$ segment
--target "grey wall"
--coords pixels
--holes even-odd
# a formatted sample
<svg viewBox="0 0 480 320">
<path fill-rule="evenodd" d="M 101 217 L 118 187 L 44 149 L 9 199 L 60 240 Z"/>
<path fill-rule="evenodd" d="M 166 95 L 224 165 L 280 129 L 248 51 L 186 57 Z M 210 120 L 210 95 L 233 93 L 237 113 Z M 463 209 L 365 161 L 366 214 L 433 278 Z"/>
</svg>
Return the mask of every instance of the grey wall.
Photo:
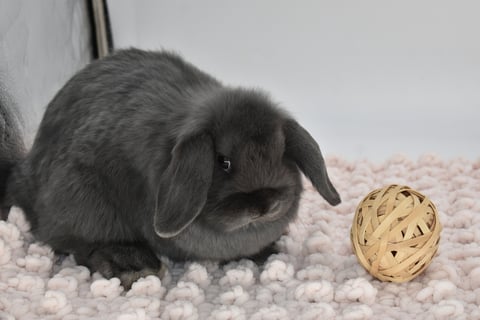
<svg viewBox="0 0 480 320">
<path fill-rule="evenodd" d="M 115 42 L 120 47 L 135 46 L 152 49 L 167 48 L 181 52 L 185 57 L 229 84 L 264 87 L 278 101 L 296 115 L 318 140 L 328 155 L 333 153 L 354 159 L 361 158 L 382 159 L 396 153 L 403 153 L 413 157 L 430 151 L 447 158 L 459 156 L 476 158 L 480 156 L 480 36 L 480 1 L 413 0 L 399 1 L 372 0 L 356 1 L 338 0 L 334 1 L 314 0 L 295 1 L 285 0 L 240 1 L 206 0 L 199 1 L 109 0 Z"/>
<path fill-rule="evenodd" d="M 90 61 L 91 57 L 90 29 L 86 7 L 86 0 L 70 0 L 66 1 L 52 0 L 31 1 L 27 0 L 0 0 L 0 83 L 2 87 L 2 95 L 8 95 L 9 103 L 13 103 L 19 108 L 24 124 L 25 137 L 27 146 L 31 143 L 46 106 L 56 92 L 71 76 L 76 71 Z"/>
</svg>

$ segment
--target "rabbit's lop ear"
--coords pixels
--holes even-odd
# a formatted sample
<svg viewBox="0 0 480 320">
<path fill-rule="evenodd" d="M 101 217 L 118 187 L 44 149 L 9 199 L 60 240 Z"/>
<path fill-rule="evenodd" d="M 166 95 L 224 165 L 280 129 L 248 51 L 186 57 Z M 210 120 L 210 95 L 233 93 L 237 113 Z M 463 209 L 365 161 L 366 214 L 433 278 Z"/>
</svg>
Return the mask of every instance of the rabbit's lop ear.
<svg viewBox="0 0 480 320">
<path fill-rule="evenodd" d="M 174 147 L 169 165 L 161 177 L 160 188 L 158 192 L 156 208 L 154 215 L 154 229 L 157 235 L 164 238 L 172 237 L 178 234 L 192 222 L 198 215 L 204 207 L 211 182 L 214 164 L 213 142 L 210 136 L 206 134 L 201 134 L 183 138 Z"/>
<path fill-rule="evenodd" d="M 332 205 L 338 205 L 341 201 L 340 196 L 331 182 L 328 176 L 323 157 L 318 145 L 309 133 L 294 120 L 289 118 L 284 125 L 285 143 L 285 153 L 289 158 L 294 160 L 300 169 L 311 181 L 314 186 L 323 197 Z"/>
</svg>

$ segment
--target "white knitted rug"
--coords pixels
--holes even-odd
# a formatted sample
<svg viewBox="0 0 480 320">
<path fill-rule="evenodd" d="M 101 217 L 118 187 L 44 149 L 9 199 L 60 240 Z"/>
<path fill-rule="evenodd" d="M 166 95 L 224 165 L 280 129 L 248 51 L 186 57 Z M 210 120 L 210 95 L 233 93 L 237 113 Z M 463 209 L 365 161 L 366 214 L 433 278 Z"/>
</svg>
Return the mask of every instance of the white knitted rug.
<svg viewBox="0 0 480 320">
<path fill-rule="evenodd" d="M 70 257 L 59 264 L 48 247 L 33 243 L 21 210 L 15 208 L 11 210 L 8 222 L 0 221 L 0 319 L 186 319 L 427 319 L 480 319 L 480 160 L 475 162 L 462 159 L 443 161 L 433 156 L 425 156 L 413 161 L 399 155 L 379 164 L 363 161 L 348 162 L 337 158 L 329 158 L 328 165 L 330 175 L 343 199 L 343 203 L 337 207 L 331 207 L 306 183 L 298 221 L 291 225 L 289 234 L 279 241 L 282 254 L 271 256 L 263 268 L 247 260 L 235 262 L 222 266 L 212 263 L 196 262 L 172 265 L 170 274 L 162 281 L 154 277 L 139 280 L 130 291 L 124 292 L 117 279 L 105 280 L 97 274 L 91 276 L 86 268 L 76 265 Z M 369 191 L 387 184 L 405 184 L 430 197 L 439 210 L 440 220 L 443 226 L 439 251 L 427 271 L 410 282 L 402 284 L 384 283 L 374 279 L 358 264 L 350 246 L 349 231 L 357 204 Z"/>
</svg>

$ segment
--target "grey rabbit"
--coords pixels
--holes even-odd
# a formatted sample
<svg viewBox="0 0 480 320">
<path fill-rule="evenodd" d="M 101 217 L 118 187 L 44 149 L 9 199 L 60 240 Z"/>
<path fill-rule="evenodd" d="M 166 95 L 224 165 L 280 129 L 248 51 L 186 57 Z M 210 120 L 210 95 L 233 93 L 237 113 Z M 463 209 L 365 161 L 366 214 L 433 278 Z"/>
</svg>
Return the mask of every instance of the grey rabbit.
<svg viewBox="0 0 480 320">
<path fill-rule="evenodd" d="M 48 105 L 32 147 L 28 152 L 23 152 L 15 126 L 8 123 L 8 108 L 0 106 L 6 124 L 2 130 L 11 132 L 3 137 L 0 153 L 0 199 L 4 209 L 16 204 L 24 210 L 36 239 L 51 246 L 57 253 L 72 254 L 77 262 L 108 277 L 119 277 L 126 288 L 142 275 L 161 273 L 164 268 L 158 257 L 165 256 L 178 261 L 196 259 L 222 261 L 243 258 L 255 258 L 274 251 L 272 245 L 285 232 L 287 225 L 296 218 L 302 189 L 301 171 L 307 176 L 321 195 L 332 205 L 340 204 L 340 197 L 329 179 L 319 147 L 312 137 L 285 111 L 279 108 L 261 91 L 226 86 L 173 53 L 127 49 L 120 50 L 105 58 L 93 62 L 71 78 Z"/>
</svg>

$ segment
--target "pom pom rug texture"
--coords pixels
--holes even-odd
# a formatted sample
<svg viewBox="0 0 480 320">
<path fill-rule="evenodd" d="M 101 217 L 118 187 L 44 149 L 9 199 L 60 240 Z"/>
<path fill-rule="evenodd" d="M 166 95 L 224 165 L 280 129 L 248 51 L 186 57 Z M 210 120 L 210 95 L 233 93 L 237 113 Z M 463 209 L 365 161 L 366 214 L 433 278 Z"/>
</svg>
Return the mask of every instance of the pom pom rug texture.
<svg viewBox="0 0 480 320">
<path fill-rule="evenodd" d="M 0 319 L 116 319 L 121 320 L 166 319 L 373 319 L 480 319 L 480 162 L 461 159 L 443 160 L 433 156 L 424 156 L 413 160 L 398 155 L 379 164 L 366 161 L 346 161 L 340 158 L 327 158 L 330 176 L 342 197 L 343 203 L 336 207 L 329 206 L 306 181 L 298 219 L 278 242 L 280 253 L 270 257 L 264 266 L 258 266 L 248 259 L 221 265 L 211 262 L 174 263 L 165 260 L 171 270 L 163 280 L 151 276 L 137 281 L 127 293 L 123 290 L 118 279 L 107 280 L 81 266 L 77 266 L 71 257 L 64 258 L 56 257 L 47 246 L 34 242 L 29 231 L 29 227 L 20 209 L 13 207 L 7 221 L 0 221 Z M 350 229 L 357 204 L 371 191 L 389 184 L 407 185 L 426 195 L 435 203 L 443 229 L 439 248 L 429 267 L 415 279 L 404 283 L 382 282 L 372 277 L 358 262 L 350 243 Z"/>
</svg>

